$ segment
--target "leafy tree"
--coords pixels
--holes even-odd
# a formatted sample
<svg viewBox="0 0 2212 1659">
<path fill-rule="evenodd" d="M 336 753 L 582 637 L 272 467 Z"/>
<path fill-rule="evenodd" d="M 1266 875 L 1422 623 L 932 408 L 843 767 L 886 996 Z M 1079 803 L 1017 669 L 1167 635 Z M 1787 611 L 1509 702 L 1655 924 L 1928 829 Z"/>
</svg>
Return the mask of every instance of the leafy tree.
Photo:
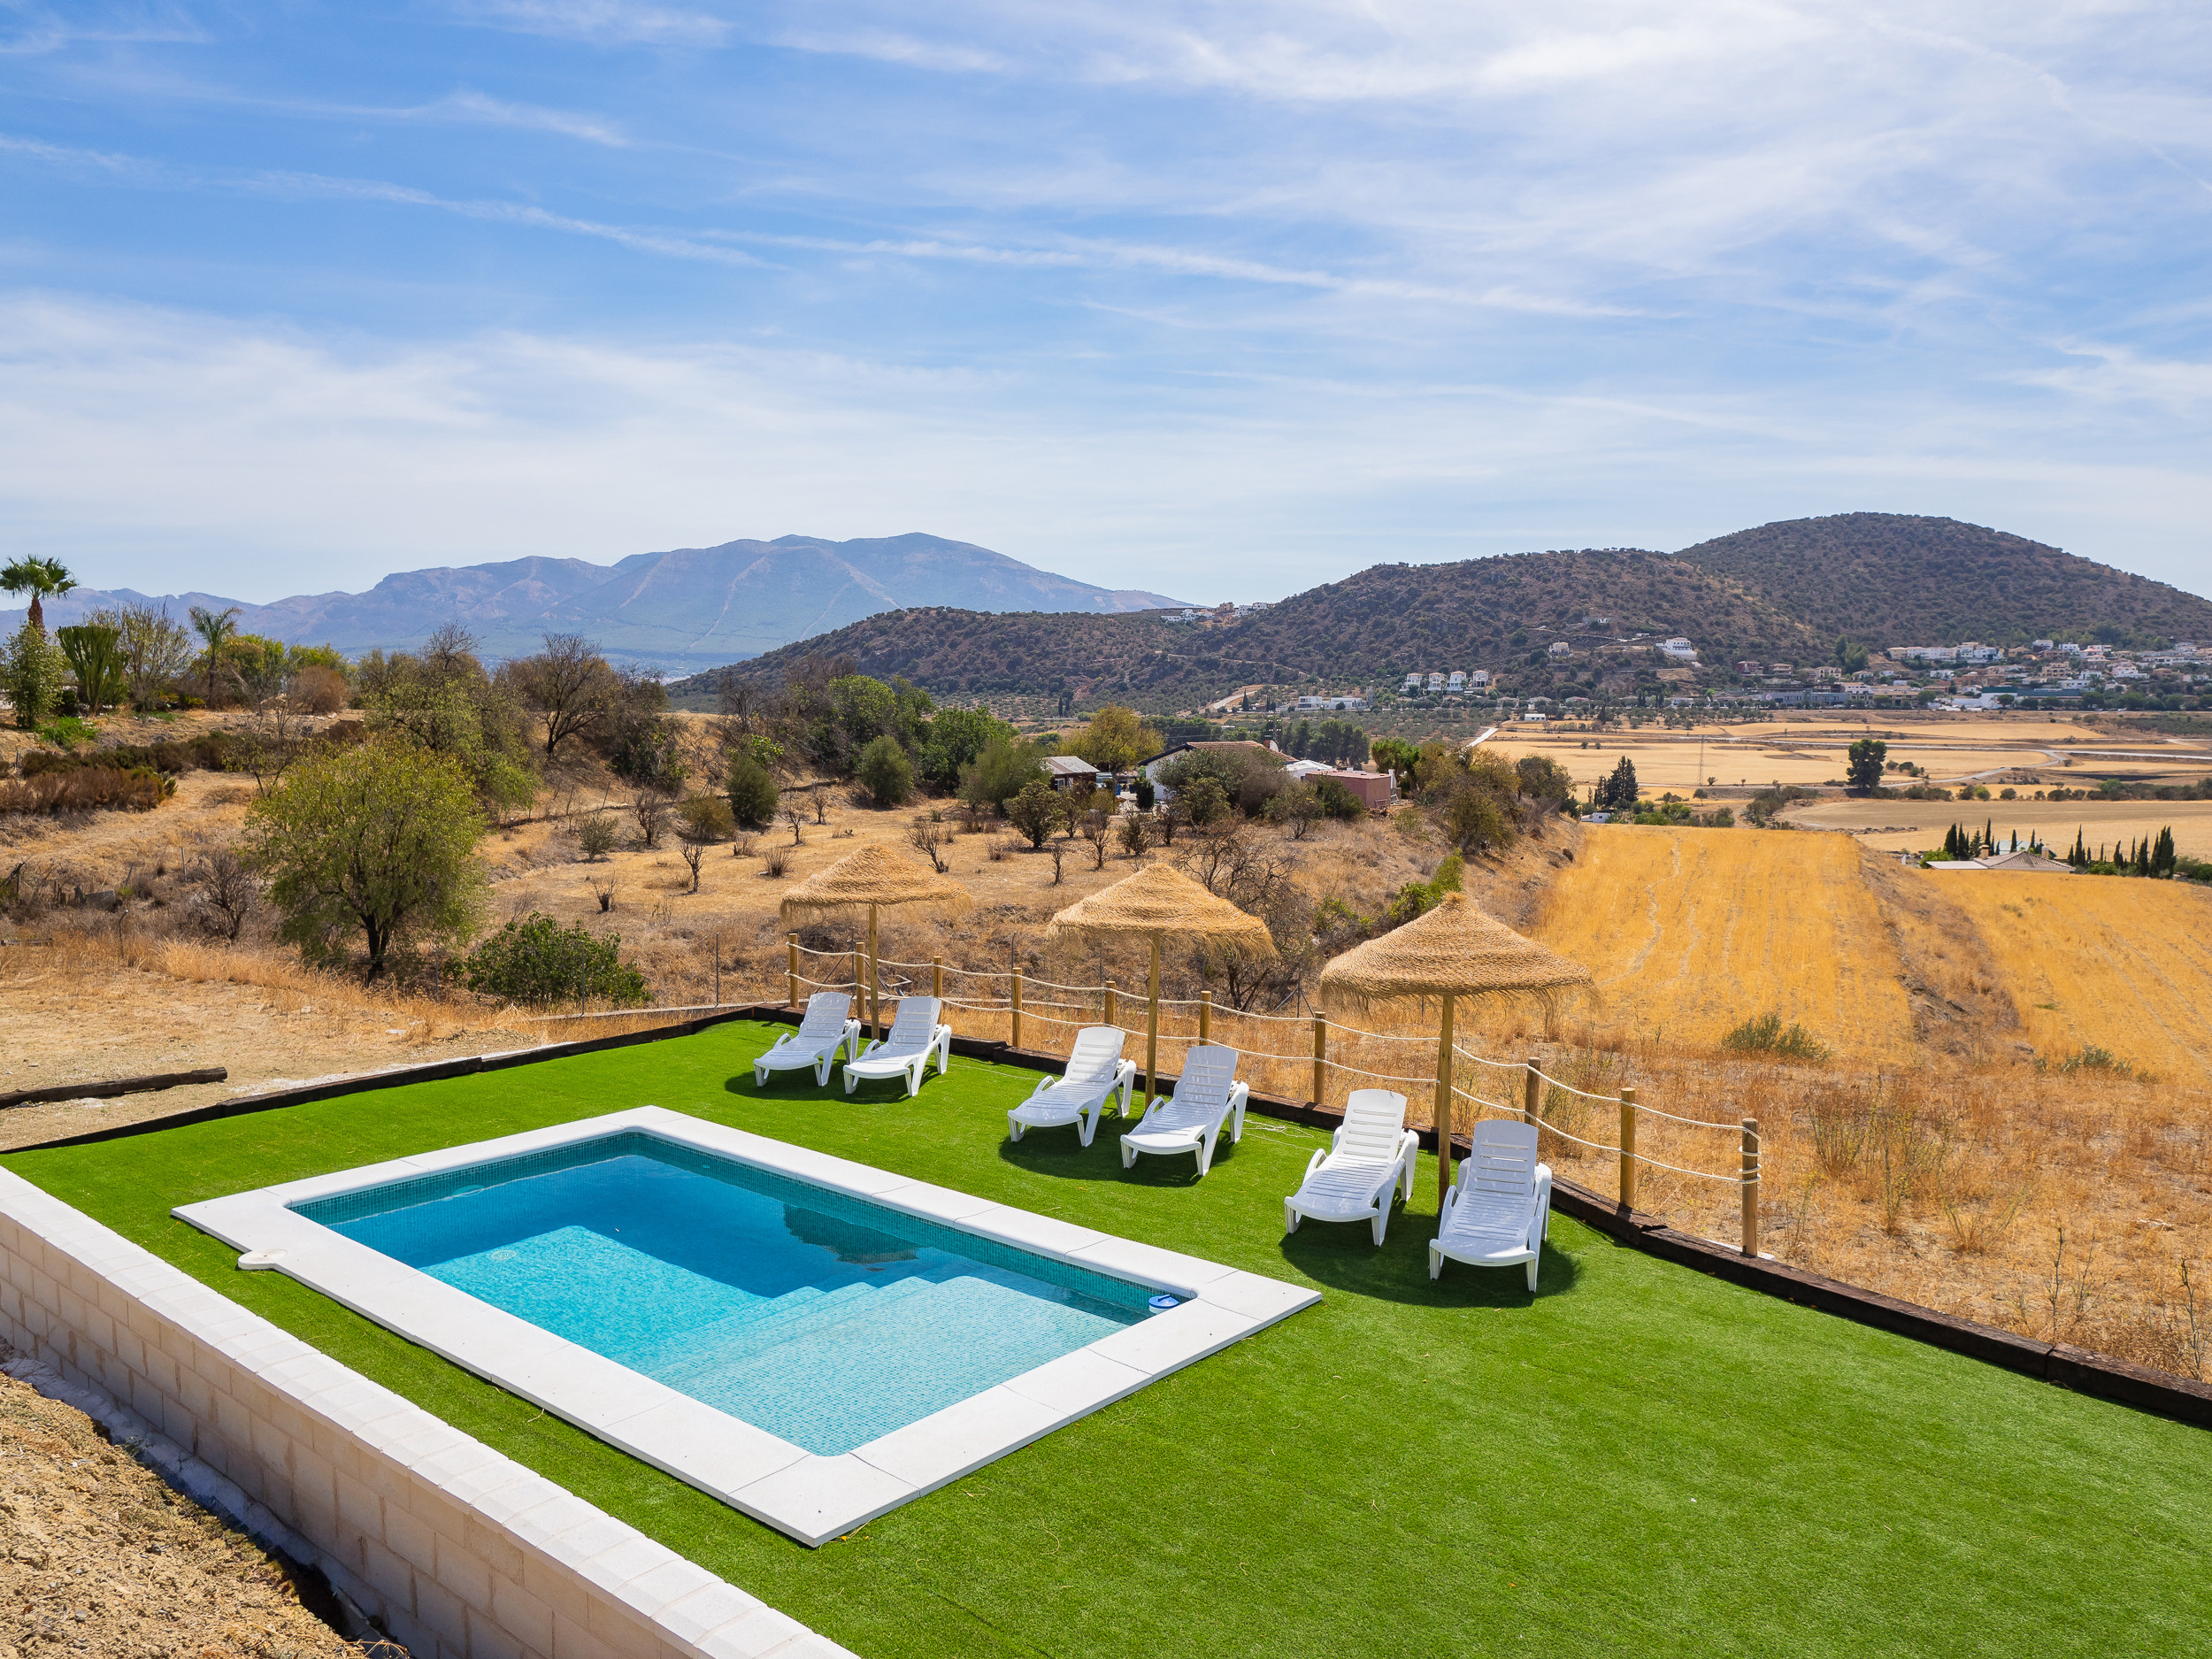
<svg viewBox="0 0 2212 1659">
<path fill-rule="evenodd" d="M 1847 786 L 1853 789 L 1870 792 L 1880 787 L 1886 757 L 1886 741 L 1870 738 L 1863 738 L 1854 741 L 1848 749 L 1846 778 Z"/>
<path fill-rule="evenodd" d="M 1624 810 L 1632 809 L 1640 796 L 1640 787 L 1632 761 L 1624 755 L 1618 762 L 1610 775 L 1598 785 L 1596 803 L 1601 809 Z"/>
<path fill-rule="evenodd" d="M 73 578 L 59 560 L 26 557 L 16 558 L 0 569 L 0 588 L 13 594 L 28 595 L 27 626 L 42 634 L 45 631 L 42 599 L 63 595 L 78 586 Z"/>
<path fill-rule="evenodd" d="M 457 761 L 469 778 L 488 813 L 500 814 L 534 800 L 539 783 L 518 704 L 511 688 L 488 676 L 475 654 L 475 641 L 465 630 L 450 626 L 434 634 L 419 654 L 369 653 L 362 661 L 360 679 L 369 731 L 377 737 L 403 741 Z"/>
<path fill-rule="evenodd" d="M 1518 794 L 1527 798 L 1542 801 L 1561 801 L 1572 793 L 1573 786 L 1571 775 L 1557 761 L 1548 757 L 1529 756 L 1521 758 L 1516 764 Z"/>
<path fill-rule="evenodd" d="M 474 930 L 485 900 L 488 878 L 474 849 L 486 829 L 471 780 L 458 759 L 406 742 L 386 741 L 329 753 L 295 766 L 281 786 L 249 808 L 245 842 L 250 859 L 269 879 L 269 899 L 285 918 L 280 934 L 313 961 L 342 956 L 345 938 L 357 929 L 365 938 L 370 979 L 385 973 L 391 953 L 423 936 L 460 940 Z"/>
<path fill-rule="evenodd" d="M 1367 810 L 1363 802 L 1343 783 L 1334 779 L 1323 777 L 1310 781 L 1320 804 L 1323 815 L 1329 819 L 1339 821 L 1356 821 L 1364 817 Z"/>
<path fill-rule="evenodd" d="M 42 626 L 27 619 L 9 641 L 0 672 L 12 705 L 17 726 L 34 730 L 46 721 L 59 699 L 67 666 L 65 659 Z"/>
<path fill-rule="evenodd" d="M 565 999 L 603 999 L 617 1006 L 641 1006 L 649 1000 L 647 987 L 640 972 L 618 959 L 619 934 L 597 939 L 578 923 L 565 932 L 553 918 L 534 911 L 526 920 L 511 922 L 472 950 L 461 968 L 471 991 L 540 1006 Z"/>
<path fill-rule="evenodd" d="M 1033 848 L 1041 848 L 1063 818 L 1064 804 L 1058 794 L 1041 778 L 1030 780 L 1004 804 L 1008 818 L 1030 841 Z"/>
<path fill-rule="evenodd" d="M 1416 792 L 1416 770 L 1422 759 L 1422 751 L 1419 746 L 1401 739 L 1386 737 L 1375 741 L 1371 746 L 1371 761 L 1377 768 L 1393 772 L 1396 775 L 1401 794 L 1409 795 Z"/>
<path fill-rule="evenodd" d="M 1045 774 L 1041 757 L 1034 746 L 1010 733 L 992 736 L 973 763 L 961 772 L 959 793 L 962 798 L 979 806 L 1000 807 L 1032 782 L 1041 782 Z"/>
<path fill-rule="evenodd" d="M 933 787 L 949 790 L 958 787 L 964 771 L 974 764 L 995 739 L 1011 741 L 1016 735 L 1014 727 L 982 709 L 947 709 L 937 714 L 928 724 L 927 736 L 922 749 L 918 772 Z"/>
<path fill-rule="evenodd" d="M 126 687 L 132 705 L 143 710 L 163 701 L 176 679 L 187 670 L 191 656 L 189 631 L 168 615 L 166 608 L 132 603 L 115 611 L 97 612 L 90 620 L 118 627 Z"/>
<path fill-rule="evenodd" d="M 764 767 L 749 753 L 733 750 L 726 773 L 726 793 L 735 824 L 750 831 L 764 830 L 772 824 L 780 804 L 780 791 Z"/>
<path fill-rule="evenodd" d="M 903 804 L 913 790 L 913 766 L 897 739 L 886 733 L 872 740 L 862 752 L 855 775 L 879 807 L 896 807 Z"/>
<path fill-rule="evenodd" d="M 1135 710 L 1111 703 L 1097 710 L 1087 726 L 1071 740 L 1070 751 L 1106 773 L 1124 772 L 1158 755 L 1164 746 L 1158 732 L 1144 723 Z"/>
<path fill-rule="evenodd" d="M 1440 813 L 1444 831 L 1454 844 L 1464 851 L 1473 852 L 1511 844 L 1517 832 L 1505 797 L 1471 780 L 1455 788 L 1444 802 Z"/>
<path fill-rule="evenodd" d="M 206 670 L 207 701 L 211 707 L 217 700 L 217 680 L 223 647 L 238 631 L 235 619 L 239 613 L 239 607 L 230 607 L 219 613 L 205 606 L 193 605 L 189 611 L 190 623 L 204 642 Z"/>
<path fill-rule="evenodd" d="M 1233 808 L 1227 791 L 1217 776 L 1203 772 L 1193 777 L 1177 793 L 1176 804 L 1183 819 L 1196 827 L 1206 827 L 1228 817 Z"/>
<path fill-rule="evenodd" d="M 1870 658 L 1868 647 L 1839 635 L 1835 644 L 1835 657 L 1838 665 L 1846 672 L 1855 673 L 1868 668 Z"/>
<path fill-rule="evenodd" d="M 1289 825 L 1293 841 L 1303 841 L 1325 815 L 1318 792 L 1310 780 L 1302 780 L 1275 795 L 1269 804 L 1269 817 Z"/>
<path fill-rule="evenodd" d="M 57 629 L 58 642 L 76 679 L 79 703 L 84 714 L 95 715 L 118 700 L 123 691 L 123 664 L 119 644 L 119 631 L 111 626 L 91 623 Z"/>
</svg>

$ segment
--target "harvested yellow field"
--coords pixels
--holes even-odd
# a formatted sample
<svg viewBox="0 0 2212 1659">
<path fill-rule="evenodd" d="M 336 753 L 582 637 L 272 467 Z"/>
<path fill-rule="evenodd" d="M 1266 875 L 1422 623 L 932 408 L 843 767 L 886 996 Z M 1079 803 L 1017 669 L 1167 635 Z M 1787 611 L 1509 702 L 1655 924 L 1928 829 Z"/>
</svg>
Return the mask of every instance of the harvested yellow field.
<svg viewBox="0 0 2212 1659">
<path fill-rule="evenodd" d="M 2212 1048 L 2212 894 L 2184 883 L 2094 877 L 1916 872 L 1915 879 L 1932 883 L 1973 920 L 2002 973 L 2038 1056 L 2055 1062 L 2092 1045 L 2167 1079 L 2200 1081 Z"/>
<path fill-rule="evenodd" d="M 1772 1010 L 1806 1027 L 1839 1053 L 1874 1058 L 1901 1056 L 1913 1047 L 1913 1024 L 1896 949 L 1863 875 L 1858 848 L 1850 838 L 1742 829 L 1706 831 L 1615 826 L 1589 831 L 1581 838 L 1576 863 L 1562 873 L 1533 931 L 1545 943 L 1592 968 L 1606 1002 L 1600 1019 L 1677 1046 L 1713 1046 L 1738 1022 Z"/>
<path fill-rule="evenodd" d="M 2093 848 L 2154 837 L 2162 826 L 2173 829 L 2177 850 L 2189 856 L 2212 859 L 2212 802 L 1941 802 L 1827 800 L 1793 809 L 1789 821 L 1814 829 L 1847 830 L 1872 848 L 1925 849 L 1940 844 L 1944 832 L 1955 822 L 1978 829 L 1993 823 L 2001 838 L 2017 831 L 2024 845 L 2032 832 L 2062 851 L 2071 847 L 2078 828 Z"/>
</svg>

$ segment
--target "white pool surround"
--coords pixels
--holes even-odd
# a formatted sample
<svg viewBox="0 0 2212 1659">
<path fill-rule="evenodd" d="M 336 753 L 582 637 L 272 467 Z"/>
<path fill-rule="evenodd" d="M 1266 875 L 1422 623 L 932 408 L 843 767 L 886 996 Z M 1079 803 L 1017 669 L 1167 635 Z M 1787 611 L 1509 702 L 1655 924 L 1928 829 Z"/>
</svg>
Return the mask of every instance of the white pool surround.
<svg viewBox="0 0 2212 1659">
<path fill-rule="evenodd" d="M 1315 1291 L 1114 1236 L 655 1106 L 643 1107 L 180 1206 L 173 1213 L 242 1252 L 242 1267 L 278 1271 L 750 1516 L 817 1547 L 1320 1300 Z M 296 1214 L 296 1203 L 618 1134 L 635 1131 L 1042 1256 L 1144 1285 L 1178 1298 L 1181 1303 L 839 1455 L 815 1455 Z"/>
</svg>

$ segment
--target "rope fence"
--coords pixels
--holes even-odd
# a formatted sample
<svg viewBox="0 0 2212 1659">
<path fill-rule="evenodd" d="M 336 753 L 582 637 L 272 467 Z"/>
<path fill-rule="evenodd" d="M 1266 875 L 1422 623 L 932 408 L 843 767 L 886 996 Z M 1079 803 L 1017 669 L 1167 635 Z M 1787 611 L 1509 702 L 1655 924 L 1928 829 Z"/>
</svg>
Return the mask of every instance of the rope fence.
<svg viewBox="0 0 2212 1659">
<path fill-rule="evenodd" d="M 1266 1014 L 1215 1005 L 1210 991 L 1194 998 L 1160 998 L 1158 1040 L 1164 1050 L 1212 1042 L 1220 1020 L 1300 1025 L 1311 1031 L 1309 1054 L 1238 1046 L 1240 1073 L 1261 1092 L 1326 1109 L 1359 1087 L 1379 1083 L 1409 1086 L 1408 1121 L 1434 1126 L 1434 1090 L 1483 1114 L 1518 1119 L 1536 1128 L 1542 1156 L 1575 1163 L 1592 1154 L 1616 1163 L 1615 1194 L 1623 1208 L 1636 1208 L 1642 1172 L 1739 1187 L 1741 1195 L 1740 1246 L 1746 1255 L 1758 1254 L 1760 1163 L 1757 1122 L 1749 1117 L 1734 1123 L 1683 1116 L 1640 1103 L 1632 1086 L 1605 1094 L 1544 1071 L 1534 1059 L 1509 1061 L 1474 1053 L 1454 1043 L 1435 1071 L 1415 1076 L 1382 1069 L 1402 1048 L 1371 1054 L 1370 1046 L 1412 1044 L 1438 1052 L 1438 1039 L 1423 1033 L 1373 1032 L 1321 1016 Z M 953 967 L 937 957 L 925 963 L 878 959 L 872 987 L 863 950 L 825 951 L 802 946 L 795 933 L 787 936 L 787 1001 L 797 1007 L 802 987 L 850 992 L 875 1029 L 882 1029 L 881 1002 L 926 985 L 927 994 L 972 1017 L 967 1034 L 1052 1052 L 1072 1044 L 1057 1033 L 1102 1023 L 1144 1035 L 1153 1006 L 1141 987 L 1071 984 L 1030 976 L 1018 967 L 1000 971 Z M 1736 1169 L 1718 1171 L 1680 1161 L 1670 1141 L 1688 1132 L 1718 1130 L 1740 1138 Z M 1463 1065 L 1522 1075 L 1520 1105 L 1484 1098 L 1458 1083 Z M 1590 1138 L 1592 1115 L 1601 1108 L 1618 1112 L 1618 1133 L 1612 1143 Z M 850 972 L 821 980 L 801 972 L 803 956 Z M 948 995 L 947 980 L 963 981 L 966 995 Z M 885 985 L 885 969 L 902 976 L 895 987 Z M 1064 993 L 1078 1001 L 1036 994 Z"/>
</svg>

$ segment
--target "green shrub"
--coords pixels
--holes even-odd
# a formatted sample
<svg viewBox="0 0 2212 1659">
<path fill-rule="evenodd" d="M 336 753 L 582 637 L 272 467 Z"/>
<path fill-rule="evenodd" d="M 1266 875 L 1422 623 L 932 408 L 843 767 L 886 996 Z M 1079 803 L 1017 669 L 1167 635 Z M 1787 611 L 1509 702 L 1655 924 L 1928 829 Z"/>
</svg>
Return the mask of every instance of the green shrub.
<svg viewBox="0 0 2212 1659">
<path fill-rule="evenodd" d="M 68 670 L 67 662 L 43 630 L 27 620 L 11 639 L 0 657 L 0 684 L 4 684 L 13 707 L 17 726 L 34 730 L 45 722 L 60 700 Z"/>
<path fill-rule="evenodd" d="M 588 862 L 595 862 L 604 857 L 613 850 L 618 838 L 613 821 L 601 815 L 595 814 L 581 822 L 576 833 L 579 849 Z"/>
<path fill-rule="evenodd" d="M 2093 1044 L 2085 1045 L 2073 1054 L 2053 1062 L 2039 1056 L 2035 1064 L 2039 1071 L 2069 1073 L 2084 1071 L 2101 1071 L 2122 1077 L 2135 1077 L 2134 1069 L 2103 1048 Z"/>
<path fill-rule="evenodd" d="M 872 739 L 862 751 L 855 775 L 879 807 L 895 808 L 904 804 L 913 791 L 913 766 L 899 740 L 887 733 Z"/>
<path fill-rule="evenodd" d="M 780 804 L 780 791 L 763 764 L 754 754 L 740 750 L 732 752 L 726 776 L 726 793 L 734 825 L 749 831 L 762 831 L 773 823 Z"/>
<path fill-rule="evenodd" d="M 1809 1063 L 1824 1062 L 1831 1051 L 1797 1022 L 1785 1025 L 1778 1012 L 1772 1012 L 1744 1020 L 1727 1033 L 1720 1045 L 1726 1052 L 1761 1055 Z"/>
<path fill-rule="evenodd" d="M 1005 806 L 1008 818 L 1028 840 L 1033 848 L 1041 848 L 1062 819 L 1064 807 L 1060 795 L 1040 778 L 1026 784 Z"/>
<path fill-rule="evenodd" d="M 565 932 L 553 918 L 534 911 L 525 921 L 511 922 L 472 950 L 463 964 L 463 974 L 472 992 L 539 1005 L 571 998 L 604 1000 L 618 1006 L 642 1006 L 649 998 L 641 973 L 618 960 L 619 934 L 595 938 L 580 922 Z"/>
<path fill-rule="evenodd" d="M 731 840 L 737 832 L 733 812 L 727 802 L 717 795 L 699 795 L 686 801 L 679 810 L 679 836 L 687 841 L 705 843 Z"/>
<path fill-rule="evenodd" d="M 40 741 L 65 751 L 73 751 L 80 744 L 89 745 L 96 741 L 100 728 L 88 721 L 73 716 L 64 716 L 45 721 L 38 726 L 36 734 Z"/>
</svg>

